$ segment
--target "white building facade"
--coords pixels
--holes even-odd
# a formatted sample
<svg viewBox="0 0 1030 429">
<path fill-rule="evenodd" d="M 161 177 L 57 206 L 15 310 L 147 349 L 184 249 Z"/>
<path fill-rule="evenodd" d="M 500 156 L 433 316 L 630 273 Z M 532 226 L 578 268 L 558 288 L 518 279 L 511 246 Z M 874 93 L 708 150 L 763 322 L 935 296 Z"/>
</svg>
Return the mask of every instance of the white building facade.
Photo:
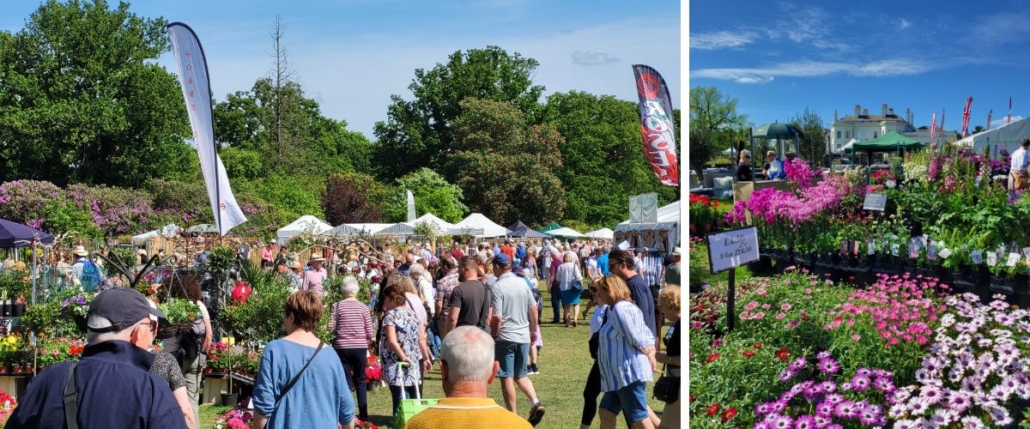
<svg viewBox="0 0 1030 429">
<path fill-rule="evenodd" d="M 933 139 L 930 138 L 930 126 L 917 127 L 913 126 L 914 116 L 911 111 L 907 110 L 904 117 L 899 116 L 886 104 L 882 104 L 879 114 L 869 114 L 868 110 L 856 104 L 853 114 L 839 118 L 838 113 L 834 111 L 834 121 L 831 125 L 829 135 L 827 148 L 830 153 L 839 154 L 844 146 L 853 140 L 860 142 L 873 140 L 887 133 L 892 131 L 926 144 L 935 142 L 939 144 L 945 142 L 946 138 L 945 134 L 939 126 Z M 952 138 L 954 138 L 954 133 L 949 133 Z"/>
</svg>

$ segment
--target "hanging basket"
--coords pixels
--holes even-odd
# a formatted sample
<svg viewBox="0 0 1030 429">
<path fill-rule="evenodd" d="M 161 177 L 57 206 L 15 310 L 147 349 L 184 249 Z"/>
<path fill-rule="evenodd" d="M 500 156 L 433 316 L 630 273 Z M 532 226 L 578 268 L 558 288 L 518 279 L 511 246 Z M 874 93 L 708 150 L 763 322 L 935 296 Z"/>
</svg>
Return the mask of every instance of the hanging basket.
<svg viewBox="0 0 1030 429">
<path fill-rule="evenodd" d="M 157 336 L 158 339 L 165 339 L 169 338 L 192 331 L 193 322 L 178 322 L 174 323 L 168 323 L 160 324 L 158 329 Z"/>
</svg>

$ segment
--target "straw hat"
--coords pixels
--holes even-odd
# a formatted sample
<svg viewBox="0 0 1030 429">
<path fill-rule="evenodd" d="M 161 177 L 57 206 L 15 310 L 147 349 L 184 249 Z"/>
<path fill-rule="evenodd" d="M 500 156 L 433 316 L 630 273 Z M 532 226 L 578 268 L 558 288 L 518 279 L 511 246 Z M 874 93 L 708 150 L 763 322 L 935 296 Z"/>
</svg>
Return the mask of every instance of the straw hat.
<svg viewBox="0 0 1030 429">
<path fill-rule="evenodd" d="M 681 254 L 681 249 L 679 246 L 675 246 L 672 253 L 673 256 L 680 256 Z"/>
<path fill-rule="evenodd" d="M 79 245 L 78 245 L 73 248 L 72 253 L 73 255 L 83 257 L 88 256 L 88 251 L 85 250 L 83 246 Z"/>
<path fill-rule="evenodd" d="M 323 256 L 319 255 L 315 254 L 317 255 L 313 255 L 309 260 L 309 262 L 324 262 L 325 260 Z"/>
</svg>

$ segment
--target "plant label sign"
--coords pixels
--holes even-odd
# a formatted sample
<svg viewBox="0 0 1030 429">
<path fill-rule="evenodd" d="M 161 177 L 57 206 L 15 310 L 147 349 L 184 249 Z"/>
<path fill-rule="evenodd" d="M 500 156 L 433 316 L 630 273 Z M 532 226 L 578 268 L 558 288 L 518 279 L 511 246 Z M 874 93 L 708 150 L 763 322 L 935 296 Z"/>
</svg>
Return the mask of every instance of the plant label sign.
<svg viewBox="0 0 1030 429">
<path fill-rule="evenodd" d="M 866 210 L 885 211 L 886 204 L 887 200 L 887 195 L 879 193 L 870 193 L 866 195 L 864 202 L 863 209 Z"/>
<path fill-rule="evenodd" d="M 743 264 L 759 260 L 759 249 L 756 227 L 747 227 L 708 235 L 708 247 L 711 272 L 715 274 Z"/>
</svg>

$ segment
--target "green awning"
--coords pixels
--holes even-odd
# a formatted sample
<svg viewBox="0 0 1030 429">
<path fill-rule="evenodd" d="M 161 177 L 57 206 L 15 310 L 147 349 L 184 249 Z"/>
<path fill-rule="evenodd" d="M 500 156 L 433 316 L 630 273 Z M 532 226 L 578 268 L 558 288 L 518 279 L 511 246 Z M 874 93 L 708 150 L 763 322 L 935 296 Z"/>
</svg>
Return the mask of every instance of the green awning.
<svg viewBox="0 0 1030 429">
<path fill-rule="evenodd" d="M 876 139 L 869 141 L 855 142 L 849 152 L 892 152 L 900 149 L 909 150 L 922 148 L 924 144 L 905 136 L 891 131 Z"/>
<path fill-rule="evenodd" d="M 561 227 L 558 223 L 554 222 L 552 222 L 552 223 L 539 230 L 539 232 L 546 233 L 550 231 L 560 229 Z"/>
</svg>

